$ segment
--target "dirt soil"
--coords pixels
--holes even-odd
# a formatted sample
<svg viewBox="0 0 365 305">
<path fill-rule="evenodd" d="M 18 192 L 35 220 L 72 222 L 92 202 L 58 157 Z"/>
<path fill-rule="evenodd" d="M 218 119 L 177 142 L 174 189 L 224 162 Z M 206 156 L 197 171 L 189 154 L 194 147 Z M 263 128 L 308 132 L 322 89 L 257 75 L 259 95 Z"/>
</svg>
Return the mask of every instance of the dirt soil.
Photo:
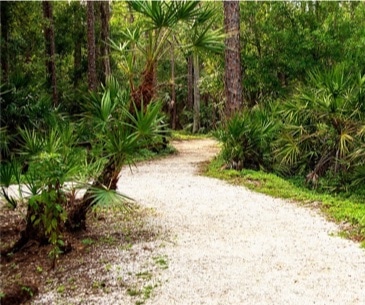
<svg viewBox="0 0 365 305">
<path fill-rule="evenodd" d="M 174 142 L 178 154 L 159 160 L 144 162 L 135 168 L 123 170 L 118 186 L 120 191 L 136 200 L 133 211 L 126 212 L 123 207 L 103 208 L 88 215 L 88 230 L 73 236 L 65 236 L 72 246 L 72 250 L 60 256 L 54 269 L 48 255 L 50 248 L 31 242 L 20 252 L 10 256 L 1 258 L 0 291 L 2 304 L 241 304 L 365 304 L 365 251 L 359 248 L 359 244 L 336 237 L 338 226 L 328 222 L 314 211 L 289 202 L 254 193 L 242 187 L 233 186 L 219 180 L 198 176 L 199 165 L 214 157 L 218 152 L 217 144 L 212 139 Z M 13 212 L 2 205 L 0 211 L 1 249 L 5 248 L 19 237 L 19 233 L 24 226 L 24 208 L 20 207 Z"/>
</svg>

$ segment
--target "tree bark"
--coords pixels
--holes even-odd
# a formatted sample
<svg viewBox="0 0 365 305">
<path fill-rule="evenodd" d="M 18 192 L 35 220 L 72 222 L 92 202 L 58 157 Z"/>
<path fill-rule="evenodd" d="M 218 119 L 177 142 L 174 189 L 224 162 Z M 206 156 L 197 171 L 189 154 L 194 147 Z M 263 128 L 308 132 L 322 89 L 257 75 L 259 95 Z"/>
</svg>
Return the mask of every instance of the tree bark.
<svg viewBox="0 0 365 305">
<path fill-rule="evenodd" d="M 193 63 L 193 56 L 191 55 L 189 55 L 187 59 L 188 71 L 188 77 L 187 81 L 188 85 L 188 89 L 187 104 L 188 110 L 192 110 L 193 109 L 194 97 L 193 80 L 194 80 L 193 72 L 194 74 Z"/>
<path fill-rule="evenodd" d="M 108 46 L 110 35 L 110 28 L 109 24 L 110 18 L 110 11 L 109 2 L 107 1 L 101 1 L 100 3 L 101 21 L 101 46 L 102 66 L 103 70 L 104 82 L 105 84 L 106 79 L 111 75 L 110 58 L 109 59 L 110 53 L 109 44 Z"/>
<path fill-rule="evenodd" d="M 79 83 L 82 78 L 83 74 L 82 61 L 82 48 L 83 42 L 85 35 L 85 30 L 83 26 L 83 19 L 85 16 L 86 9 L 77 2 L 72 2 L 73 10 L 73 21 L 74 45 L 73 58 L 74 62 L 73 71 L 73 84 L 74 88 L 77 88 Z"/>
<path fill-rule="evenodd" d="M 10 14 L 9 7 L 10 3 L 7 1 L 5 1 L 0 3 L 1 15 L 1 53 L 0 51 L 1 57 L 1 68 L 2 72 L 1 77 L 1 82 L 5 84 L 8 80 L 9 72 L 9 54 L 8 50 L 9 32 L 9 24 Z"/>
<path fill-rule="evenodd" d="M 87 38 L 88 60 L 88 89 L 91 91 L 95 91 L 97 87 L 96 61 L 96 56 L 95 33 L 95 24 L 94 9 L 94 5 L 93 1 L 87 1 Z"/>
<path fill-rule="evenodd" d="M 171 108 L 171 127 L 174 131 L 176 129 L 177 113 L 176 97 L 175 82 L 175 54 L 174 41 L 172 41 L 171 44 Z"/>
<path fill-rule="evenodd" d="M 137 109 L 141 109 L 142 102 L 145 108 L 152 100 L 155 94 L 156 90 L 156 62 L 151 62 L 153 63 L 148 64 L 141 77 L 142 81 L 140 85 L 131 93 L 132 97 Z M 132 104 L 129 111 L 134 112 L 134 108 Z"/>
<path fill-rule="evenodd" d="M 46 51 L 46 74 L 47 84 L 52 90 L 52 97 L 55 108 L 58 104 L 57 81 L 56 76 L 55 53 L 55 38 L 54 29 L 53 12 L 52 3 L 49 1 L 42 1 L 43 11 L 43 15 L 45 19 L 45 27 L 44 31 Z"/>
<path fill-rule="evenodd" d="M 199 131 L 200 127 L 200 94 L 198 85 L 200 76 L 199 73 L 200 73 L 199 68 L 199 57 L 197 53 L 193 53 L 193 59 L 194 79 L 194 99 L 193 120 L 193 133 L 197 133 Z"/>
<path fill-rule="evenodd" d="M 226 99 L 225 108 L 225 113 L 228 118 L 242 107 L 242 74 L 241 70 L 240 47 L 240 5 L 239 1 L 224 1 L 224 23 L 226 36 L 225 43 L 225 75 L 224 79 L 225 83 L 225 95 Z"/>
<path fill-rule="evenodd" d="M 81 200 L 78 200 L 77 204 L 73 205 L 71 209 L 68 212 L 68 217 L 66 221 L 65 225 L 68 230 L 72 232 L 78 231 L 86 229 L 86 220 L 87 214 L 90 209 L 93 205 L 93 200 L 90 189 L 86 191 L 86 192 Z M 102 188 L 105 186 L 110 190 L 117 190 L 117 183 L 119 179 L 119 174 L 122 168 L 117 166 L 112 158 L 111 158 L 105 166 L 102 172 L 93 184 L 93 188 Z"/>
<path fill-rule="evenodd" d="M 75 41 L 74 48 L 74 77 L 73 82 L 74 88 L 77 88 L 79 81 L 80 80 L 82 76 L 82 71 L 81 73 L 82 67 L 81 63 L 82 59 L 82 46 L 80 38 Z"/>
</svg>

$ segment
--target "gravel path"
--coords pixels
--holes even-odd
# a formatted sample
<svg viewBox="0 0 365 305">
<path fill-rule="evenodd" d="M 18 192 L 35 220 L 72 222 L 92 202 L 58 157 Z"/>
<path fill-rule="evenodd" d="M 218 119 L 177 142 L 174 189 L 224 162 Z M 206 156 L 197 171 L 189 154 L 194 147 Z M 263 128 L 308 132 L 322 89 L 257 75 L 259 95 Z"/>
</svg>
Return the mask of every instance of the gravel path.
<svg viewBox="0 0 365 305">
<path fill-rule="evenodd" d="M 160 274 L 162 284 L 157 287 L 146 303 L 163 305 L 178 304 L 251 304 L 365 304 L 365 251 L 353 242 L 332 236 L 338 229 L 336 225 L 328 222 L 313 211 L 288 202 L 252 192 L 242 187 L 233 186 L 221 181 L 197 175 L 197 164 L 213 157 L 218 152 L 214 140 L 195 140 L 174 143 L 180 154 L 168 158 L 139 165 L 132 173 L 127 169 L 121 175 L 120 190 L 138 201 L 142 205 L 155 208 L 158 214 L 156 222 L 171 232 L 172 241 L 167 243 L 162 251 L 168 256 L 168 268 Z"/>
</svg>

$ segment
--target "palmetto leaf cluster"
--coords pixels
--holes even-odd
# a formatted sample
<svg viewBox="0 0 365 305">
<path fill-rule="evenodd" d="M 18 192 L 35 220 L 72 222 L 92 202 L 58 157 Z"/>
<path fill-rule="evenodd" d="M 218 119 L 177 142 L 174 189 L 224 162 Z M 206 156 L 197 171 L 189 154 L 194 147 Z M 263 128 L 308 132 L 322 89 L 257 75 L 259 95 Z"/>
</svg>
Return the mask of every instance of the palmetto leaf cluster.
<svg viewBox="0 0 365 305">
<path fill-rule="evenodd" d="M 252 168 L 254 164 L 267 170 L 272 170 L 280 174 L 289 175 L 300 175 L 306 178 L 308 183 L 317 186 L 322 177 L 331 177 L 332 185 L 335 189 L 363 184 L 365 180 L 365 138 L 364 134 L 365 126 L 365 76 L 347 73 L 341 65 L 326 71 L 320 71 L 316 70 L 309 73 L 307 83 L 301 87 L 291 99 L 266 106 L 245 110 L 240 114 L 236 114 L 227 124 L 226 128 L 220 131 L 219 137 L 223 144 L 223 155 L 227 163 L 233 162 L 247 168 Z"/>
<path fill-rule="evenodd" d="M 283 106 L 280 113 L 284 119 L 285 124 L 275 143 L 274 153 L 276 160 L 290 172 L 306 172 L 310 179 L 317 179 L 321 176 L 331 173 L 349 182 L 355 169 L 364 165 L 365 159 L 360 158 L 362 148 L 364 144 L 363 130 L 365 123 L 365 114 L 363 110 L 364 100 L 364 77 L 354 76 L 345 72 L 343 67 L 339 66 L 327 71 L 314 71 L 309 74 L 308 84 L 299 90 L 293 100 Z"/>
<path fill-rule="evenodd" d="M 28 209 L 26 218 L 27 226 L 22 238 L 13 250 L 17 251 L 27 239 L 32 238 L 50 242 L 57 247 L 65 229 L 74 230 L 85 226 L 86 214 L 91 208 L 100 205 L 123 204 L 128 209 L 127 198 L 117 191 L 117 184 L 122 166 L 126 164 L 139 149 L 146 148 L 161 142 L 166 130 L 161 113 L 161 104 L 157 102 L 135 110 L 133 114 L 129 111 L 130 107 L 129 95 L 121 89 L 115 79 L 109 78 L 100 93 L 92 93 L 85 105 L 85 111 L 80 120 L 73 121 L 61 115 L 46 131 L 32 128 L 19 128 L 18 150 L 13 152 L 13 159 L 1 164 L 0 179 L 2 196 L 14 209 L 20 199 L 27 205 Z M 9 190 L 9 186 L 15 183 L 19 185 L 19 196 L 13 196 Z M 77 188 L 83 188 L 86 192 L 83 198 L 76 198 Z"/>
<path fill-rule="evenodd" d="M 223 148 L 222 153 L 223 157 L 232 167 L 240 169 L 243 168 L 257 169 L 266 168 L 270 168 L 271 159 L 270 150 L 270 146 L 276 134 L 279 125 L 278 124 L 270 113 L 269 107 L 266 108 L 258 106 L 252 109 L 247 109 L 240 113 L 236 113 L 227 123 L 224 129 L 218 130 L 216 134 L 219 140 L 223 142 Z"/>
</svg>

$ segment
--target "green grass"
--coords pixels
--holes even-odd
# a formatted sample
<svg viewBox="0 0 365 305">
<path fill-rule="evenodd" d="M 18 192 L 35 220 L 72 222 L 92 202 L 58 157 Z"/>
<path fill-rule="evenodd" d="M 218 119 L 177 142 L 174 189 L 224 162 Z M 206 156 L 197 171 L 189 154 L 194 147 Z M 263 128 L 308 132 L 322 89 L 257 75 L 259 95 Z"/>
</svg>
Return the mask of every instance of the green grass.
<svg viewBox="0 0 365 305">
<path fill-rule="evenodd" d="M 210 134 L 206 134 L 200 133 L 194 134 L 181 130 L 177 131 L 172 131 L 171 140 L 187 140 L 202 139 L 211 137 L 211 135 Z"/>
<path fill-rule="evenodd" d="M 157 265 L 162 269 L 168 269 L 168 261 L 167 256 L 158 256 L 153 258 L 156 264 Z"/>
<path fill-rule="evenodd" d="M 357 191 L 350 194 L 346 193 L 342 194 L 332 194 L 320 193 L 315 190 L 306 188 L 303 182 L 302 186 L 298 183 L 298 179 L 284 179 L 273 174 L 260 171 L 244 170 L 240 171 L 232 170 L 221 170 L 224 164 L 222 159 L 218 157 L 209 164 L 203 170 L 204 175 L 225 180 L 233 184 L 244 186 L 252 190 L 269 195 L 274 197 L 292 200 L 307 206 L 319 208 L 329 219 L 338 223 L 346 224 L 341 232 L 341 236 L 360 242 L 362 247 L 365 247 L 365 197 L 364 190 Z"/>
</svg>

